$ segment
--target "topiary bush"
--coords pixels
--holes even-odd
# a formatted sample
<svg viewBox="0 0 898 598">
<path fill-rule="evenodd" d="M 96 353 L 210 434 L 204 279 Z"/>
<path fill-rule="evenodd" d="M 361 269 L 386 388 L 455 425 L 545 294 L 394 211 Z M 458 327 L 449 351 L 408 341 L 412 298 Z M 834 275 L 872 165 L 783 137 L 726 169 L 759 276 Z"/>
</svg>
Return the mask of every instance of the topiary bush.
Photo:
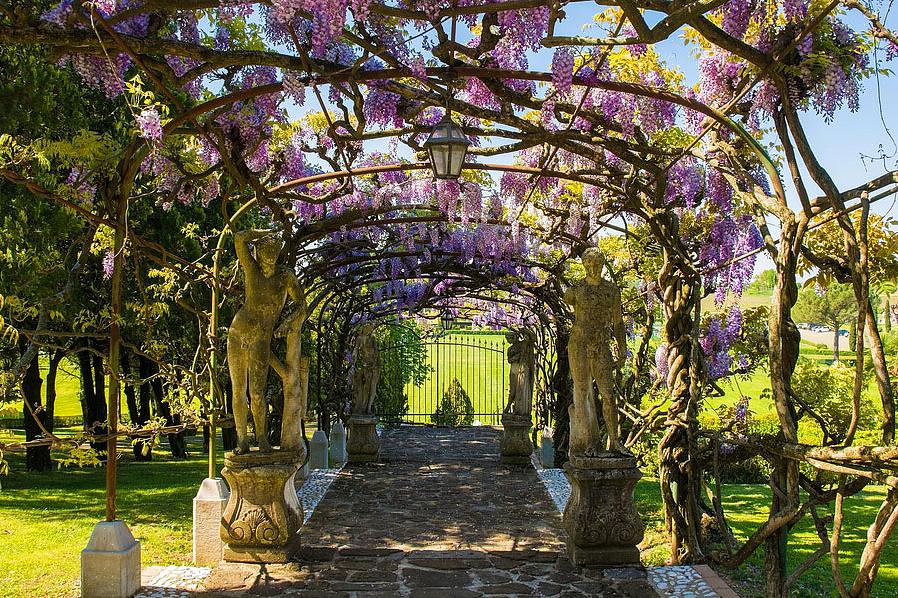
<svg viewBox="0 0 898 598">
<path fill-rule="evenodd" d="M 437 408 L 430 418 L 432 423 L 442 426 L 452 426 L 471 425 L 474 420 L 474 407 L 470 398 L 456 377 L 452 379 Z"/>
</svg>

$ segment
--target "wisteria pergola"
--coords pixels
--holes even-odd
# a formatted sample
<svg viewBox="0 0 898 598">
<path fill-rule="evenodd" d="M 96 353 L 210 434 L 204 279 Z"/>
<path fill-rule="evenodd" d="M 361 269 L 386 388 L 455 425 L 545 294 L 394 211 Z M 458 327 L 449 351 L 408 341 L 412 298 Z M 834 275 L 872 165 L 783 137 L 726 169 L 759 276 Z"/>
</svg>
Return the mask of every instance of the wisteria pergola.
<svg viewBox="0 0 898 598">
<path fill-rule="evenodd" d="M 543 350 L 539 403 L 563 448 L 570 395 L 565 347 L 571 316 L 561 297 L 579 254 L 610 231 L 647 243 L 661 267 L 635 261 L 629 265 L 641 283 L 626 303 L 638 337 L 631 357 L 630 440 L 658 430 L 661 482 L 673 562 L 737 565 L 764 546 L 768 596 L 785 595 L 805 569 L 829 553 L 839 592 L 847 596 L 869 595 L 884 544 L 898 522 L 894 398 L 882 344 L 870 307 L 867 220 L 872 203 L 895 192 L 898 177 L 891 172 L 852 189 L 840 189 L 817 158 L 801 119 L 810 110 L 829 117 L 844 105 L 856 110 L 859 80 L 868 75 L 871 52 L 898 53 L 898 40 L 872 7 L 859 0 L 763 2 L 746 0 L 671 2 L 321 0 L 223 3 L 211 0 L 65 1 L 52 7 L 0 1 L 0 45 L 36 45 L 77 72 L 86 84 L 127 105 L 135 123 L 130 142 L 119 146 L 76 144 L 50 155 L 55 185 L 38 169 L 47 147 L 29 139 L 3 141 L 0 175 L 116 233 L 106 261 L 111 279 L 109 425 L 108 452 L 114 456 L 117 435 L 123 277 L 129 260 L 146 259 L 174 273 L 181 286 L 211 288 L 211 305 L 184 298 L 208 336 L 191 370 L 194 392 L 208 397 L 204 418 L 214 426 L 221 412 L 219 309 L 236 285 L 226 239 L 247 220 L 269 221 L 284 234 L 284 262 L 297 270 L 311 300 L 311 327 L 340 336 L 328 358 L 338 367 L 353 327 L 364 321 L 459 309 L 482 313 L 483 322 L 538 329 Z M 852 284 L 857 301 L 856 370 L 852 424 L 843 442 L 812 446 L 798 443 L 801 421 L 827 422 L 794 394 L 790 382 L 799 354 L 799 334 L 790 314 L 798 296 L 797 269 L 807 231 L 825 221 L 837 222 L 846 250 L 833 275 Z M 702 326 L 701 297 L 714 293 L 721 303 L 741 293 L 761 251 L 776 263 L 776 283 L 768 322 L 770 386 L 781 433 L 760 438 L 701 428 L 696 416 L 709 383 L 734 369 L 729 348 L 741 332 L 731 319 L 726 332 Z M 201 260 L 188 261 L 128 225 L 129 205 L 148 200 L 165 210 L 176 201 L 220 210 L 226 227 Z M 716 474 L 719 462 L 760 456 L 772 463 L 770 518 L 744 542 L 737 542 L 727 524 Z M 873 481 L 889 487 L 853 580 L 843 580 L 838 548 L 844 499 Z M 423 142 L 447 109 L 473 143 L 460 181 L 433 181 Z M 867 342 L 882 403 L 882 446 L 854 446 Z M 652 46 L 684 32 L 696 54 L 701 78 L 693 87 Z M 814 517 L 821 544 L 810 561 L 787 568 L 789 530 L 803 517 Z M 648 354 L 656 301 L 663 306 L 665 349 L 658 365 Z M 44 303 L 28 352 L 53 339 L 48 313 L 63 294 Z M 638 401 L 659 372 L 670 399 L 643 413 Z M 108 519 L 115 519 L 115 458 L 108 458 Z M 595 5 L 594 35 L 584 35 L 574 14 Z M 830 525 L 816 508 L 834 501 L 836 514 Z M 20 360 L 20 375 L 34 353 Z"/>
</svg>

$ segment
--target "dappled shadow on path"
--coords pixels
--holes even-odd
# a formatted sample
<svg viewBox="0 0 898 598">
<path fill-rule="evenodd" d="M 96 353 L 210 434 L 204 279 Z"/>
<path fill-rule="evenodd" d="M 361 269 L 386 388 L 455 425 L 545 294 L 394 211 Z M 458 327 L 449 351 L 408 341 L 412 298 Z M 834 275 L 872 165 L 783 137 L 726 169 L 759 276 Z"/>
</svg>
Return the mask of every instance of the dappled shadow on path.
<svg viewBox="0 0 898 598">
<path fill-rule="evenodd" d="M 277 566 L 222 564 L 206 580 L 207 595 L 225 596 L 243 594 L 341 596 L 478 596 L 482 594 L 656 597 L 643 571 L 634 569 L 593 571 L 573 567 L 566 557 L 560 515 L 531 466 L 506 467 L 499 463 L 499 431 L 488 428 L 451 429 L 403 427 L 383 432 L 381 463 L 349 465 L 341 472 L 301 533 L 302 548 L 300 562 Z"/>
</svg>

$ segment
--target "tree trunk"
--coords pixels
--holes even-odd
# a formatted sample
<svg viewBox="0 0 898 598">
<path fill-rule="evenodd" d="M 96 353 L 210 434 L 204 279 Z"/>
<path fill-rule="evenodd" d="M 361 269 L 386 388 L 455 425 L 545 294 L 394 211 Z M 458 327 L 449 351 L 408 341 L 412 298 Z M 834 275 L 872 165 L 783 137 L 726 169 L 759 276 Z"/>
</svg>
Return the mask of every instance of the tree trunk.
<svg viewBox="0 0 898 598">
<path fill-rule="evenodd" d="M 570 427 L 569 416 L 569 408 L 573 400 L 572 393 L 570 367 L 567 346 L 570 336 L 568 331 L 558 326 L 556 330 L 557 358 L 552 383 L 552 388 L 554 396 L 554 411 L 553 415 L 554 423 L 553 435 L 554 449 L 554 466 L 561 468 L 567 460 Z"/>
<path fill-rule="evenodd" d="M 26 441 L 37 440 L 44 437 L 41 427 L 46 425 L 46 413 L 43 409 L 41 396 L 42 382 L 39 359 L 40 352 L 36 351 L 20 384 L 24 399 L 23 411 Z M 49 446 L 36 446 L 26 448 L 26 469 L 32 471 L 45 471 L 52 468 L 52 463 Z M 27 349 L 27 344 L 24 339 L 20 342 L 23 352 Z"/>
<path fill-rule="evenodd" d="M 883 410 L 882 439 L 883 444 L 893 444 L 895 439 L 895 401 L 882 340 L 871 305 L 867 312 L 866 325 L 866 332 L 870 342 L 871 359 L 880 396 Z"/>
<path fill-rule="evenodd" d="M 107 407 L 105 393 L 105 377 L 102 358 L 84 350 L 78 353 L 79 367 L 81 374 L 82 396 L 82 409 L 84 416 L 84 427 L 87 432 L 97 436 L 101 436 L 107 433 Z M 92 448 L 100 454 L 101 458 L 105 458 L 106 443 L 103 441 L 91 442 Z"/>
<path fill-rule="evenodd" d="M 156 415 L 163 418 L 166 426 L 175 426 L 180 424 L 180 416 L 173 414 L 169 403 L 165 398 L 164 388 L 161 378 L 157 375 L 159 371 L 157 364 L 142 356 L 138 356 L 142 385 L 148 385 L 155 407 Z M 183 431 L 167 434 L 167 438 L 172 456 L 176 458 L 186 458 L 188 455 Z"/>
<path fill-rule="evenodd" d="M 700 473 L 694 466 L 694 440 L 697 429 L 698 390 L 697 361 L 699 357 L 695 354 L 697 311 L 700 302 L 698 281 L 695 272 L 687 273 L 681 264 L 677 264 L 670 251 L 664 248 L 664 264 L 659 275 L 659 283 L 663 292 L 665 319 L 665 332 L 668 344 L 667 361 L 668 365 L 667 386 L 671 395 L 666 422 L 667 431 L 659 444 L 659 478 L 664 505 L 665 521 L 670 541 L 671 563 L 701 563 L 705 559 L 700 539 L 702 515 L 700 506 L 701 484 Z"/>
<path fill-rule="evenodd" d="M 57 391 L 56 384 L 59 365 L 65 356 L 65 352 L 60 349 L 56 349 L 50 357 L 46 379 L 45 404 L 45 411 L 47 415 L 45 425 L 48 432 L 53 432 L 55 425 L 54 421 L 55 413 L 55 404 L 57 396 Z"/>
<path fill-rule="evenodd" d="M 800 334 L 791 317 L 791 312 L 797 300 L 798 292 L 796 281 L 797 252 L 794 240 L 797 235 L 798 225 L 793 218 L 781 218 L 782 226 L 776 261 L 776 284 L 771 304 L 769 320 L 770 372 L 771 388 L 775 406 L 780 423 L 780 437 L 791 443 L 797 443 L 797 415 L 792 401 L 791 378 L 798 360 L 800 345 Z M 782 597 L 787 572 L 788 538 L 792 523 L 775 530 L 765 541 L 765 596 Z M 775 462 L 770 482 L 776 488 L 772 494 L 769 514 L 771 518 L 783 511 L 788 512 L 797 511 L 799 503 L 799 474 L 797 461 L 780 458 Z"/>
<path fill-rule="evenodd" d="M 838 324 L 833 324 L 834 331 L 833 350 L 833 360 L 834 364 L 838 363 L 840 358 L 839 353 L 840 329 Z"/>
<path fill-rule="evenodd" d="M 237 446 L 237 440 L 236 429 L 232 421 L 228 423 L 222 422 L 220 426 L 222 438 L 222 449 L 225 451 L 233 451 Z M 224 388 L 225 412 L 229 414 L 233 413 L 232 409 L 233 393 L 229 378 L 225 381 Z"/>
<path fill-rule="evenodd" d="M 890 297 L 888 292 L 885 292 L 883 298 L 883 312 L 884 320 L 883 318 L 884 330 L 886 334 L 891 333 L 892 327 L 891 315 L 892 316 L 891 310 Z"/>
<path fill-rule="evenodd" d="M 121 354 L 121 370 L 125 381 L 124 392 L 130 419 L 133 427 L 140 428 L 144 427 L 150 419 L 150 398 L 144 384 L 140 384 L 139 389 L 135 386 L 133 366 L 130 352 L 124 349 Z M 132 446 L 135 461 L 147 462 L 152 460 L 152 443 L 141 439 L 134 439 Z"/>
</svg>

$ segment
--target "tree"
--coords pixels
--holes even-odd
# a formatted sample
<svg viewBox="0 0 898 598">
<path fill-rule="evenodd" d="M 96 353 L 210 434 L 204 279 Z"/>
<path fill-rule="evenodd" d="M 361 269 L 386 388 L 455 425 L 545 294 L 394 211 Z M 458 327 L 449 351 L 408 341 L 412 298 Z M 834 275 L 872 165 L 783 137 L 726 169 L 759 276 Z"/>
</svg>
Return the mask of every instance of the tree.
<svg viewBox="0 0 898 598">
<path fill-rule="evenodd" d="M 775 280 L 776 272 L 772 269 L 767 269 L 756 275 L 747 289 L 749 294 L 767 294 L 771 292 L 775 285 Z"/>
<path fill-rule="evenodd" d="M 443 396 L 437 408 L 431 416 L 431 420 L 434 424 L 442 426 L 454 426 L 469 425 L 473 423 L 474 415 L 474 409 L 473 404 L 469 396 L 463 388 L 457 378 L 453 378 Z"/>
<path fill-rule="evenodd" d="M 824 323 L 833 330 L 834 337 L 833 344 L 833 360 L 839 362 L 840 331 L 842 326 L 849 322 L 857 310 L 856 300 L 850 285 L 837 283 L 831 283 L 824 289 L 806 286 L 800 291 L 798 301 L 796 305 L 796 316 L 800 322 L 816 324 Z"/>
</svg>

